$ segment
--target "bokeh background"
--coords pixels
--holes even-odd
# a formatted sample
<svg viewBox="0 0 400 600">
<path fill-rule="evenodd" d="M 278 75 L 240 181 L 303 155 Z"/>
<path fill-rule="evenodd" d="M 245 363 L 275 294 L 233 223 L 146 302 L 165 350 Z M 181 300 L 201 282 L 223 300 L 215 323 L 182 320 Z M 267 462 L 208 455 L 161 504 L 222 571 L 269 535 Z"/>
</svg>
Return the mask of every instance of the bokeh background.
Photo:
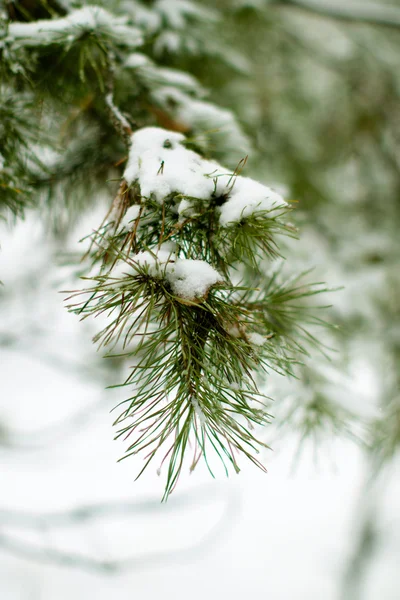
<svg viewBox="0 0 400 600">
<path fill-rule="evenodd" d="M 268 597 L 272 600 L 397 600 L 400 596 L 400 490 L 399 467 L 400 427 L 400 259 L 400 5 L 397 1 L 309 0 L 290 1 L 246 0 L 125 2 L 103 4 L 146 26 L 151 34 L 146 53 L 160 64 L 189 71 L 210 91 L 207 99 L 236 113 L 240 130 L 227 120 L 214 152 L 232 164 L 248 153 L 247 174 L 282 190 L 296 207 L 292 218 L 300 229 L 300 241 L 285 242 L 286 266 L 294 271 L 314 267 L 313 278 L 339 290 L 329 294 L 329 320 L 339 327 L 326 335 L 327 355 L 315 353 L 299 368 L 297 381 L 271 375 L 264 388 L 274 399 L 274 422 L 261 434 L 272 450 L 265 450 L 266 475 L 243 463 L 241 474 L 213 481 L 202 467 L 184 477 L 167 504 L 159 504 L 164 484 L 153 468 L 134 483 L 140 458 L 117 463 L 125 448 L 113 439 L 111 409 L 123 398 L 119 390 L 106 390 L 129 365 L 97 356 L 91 341 L 97 323 L 81 322 L 65 310 L 61 290 L 76 288 L 76 265 L 71 258 L 81 255 L 80 239 L 100 223 L 113 196 L 97 182 L 105 152 L 98 157 L 91 146 L 71 168 L 74 183 L 60 181 L 39 208 L 0 222 L 0 367 L 0 598 L 7 600 L 61 600 L 74 598 L 218 598 Z M 196 119 L 195 108 L 174 97 L 174 126 Z M 82 203 L 89 193 L 82 174 L 91 160 L 97 178 L 86 207 Z M 131 97 L 120 85 L 121 107 L 128 111 Z M 40 3 L 41 17 L 49 17 L 45 3 Z M 66 11 L 78 3 L 61 1 Z M 166 114 L 153 111 L 160 122 Z M 159 90 L 159 100 L 169 94 Z"/>
</svg>

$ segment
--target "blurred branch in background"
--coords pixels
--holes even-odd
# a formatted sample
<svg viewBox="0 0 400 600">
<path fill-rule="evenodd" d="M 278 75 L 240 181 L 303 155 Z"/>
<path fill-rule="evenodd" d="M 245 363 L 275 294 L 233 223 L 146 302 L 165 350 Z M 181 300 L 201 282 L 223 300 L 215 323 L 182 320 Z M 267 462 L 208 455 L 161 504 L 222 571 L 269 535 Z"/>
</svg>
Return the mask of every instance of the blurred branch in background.
<svg viewBox="0 0 400 600">
<path fill-rule="evenodd" d="M 355 539 L 352 550 L 346 566 L 342 585 L 341 600 L 362 600 L 365 592 L 365 587 L 368 571 L 373 559 L 377 552 L 380 539 L 379 528 L 377 522 L 379 511 L 378 506 L 379 500 L 366 485 L 361 493 L 357 510 L 358 518 L 355 525 Z"/>
<path fill-rule="evenodd" d="M 0 510 L 0 549 L 20 557 L 65 567 L 109 573 L 152 567 L 157 564 L 170 564 L 177 561 L 184 562 L 199 558 L 228 532 L 237 518 L 240 507 L 239 497 L 235 491 L 213 485 L 193 488 L 190 492 L 177 494 L 166 504 L 161 505 L 158 498 L 146 498 L 139 501 L 115 501 L 107 503 L 82 506 L 64 511 L 49 513 L 31 513 L 6 509 Z M 137 526 L 145 515 L 172 517 L 174 513 L 180 513 L 194 505 L 198 508 L 211 501 L 222 504 L 222 514 L 215 524 L 211 525 L 208 531 L 201 535 L 200 539 L 181 548 L 155 552 L 146 552 L 137 547 L 135 554 L 120 558 L 107 558 L 65 550 L 41 544 L 40 539 L 49 535 L 56 530 L 64 528 L 73 529 L 96 522 L 97 532 L 101 534 L 103 522 L 112 523 L 112 519 L 123 517 L 125 527 L 130 529 L 134 538 L 135 532 L 135 521 L 129 520 L 134 515 Z M 33 544 L 31 539 L 25 540 L 23 535 L 28 532 L 35 532 L 37 540 Z M 77 533 L 77 545 L 81 543 Z"/>
<path fill-rule="evenodd" d="M 356 23 L 364 23 L 377 26 L 396 28 L 400 28 L 400 8 L 393 5 L 376 2 L 363 2 L 359 0 L 355 2 L 344 0 L 270 0 L 272 6 L 292 7 L 341 21 Z"/>
<path fill-rule="evenodd" d="M 392 513 L 388 515 L 387 503 L 388 497 L 392 496 L 399 462 L 395 460 L 377 474 L 375 463 L 371 462 L 366 474 L 366 479 L 360 491 L 358 502 L 355 512 L 357 516 L 351 528 L 354 537 L 352 541 L 348 559 L 345 563 L 341 589 L 340 600 L 363 600 L 368 593 L 371 573 L 375 562 L 377 562 L 388 547 L 392 547 L 393 559 L 396 564 L 400 553 L 399 524 L 397 506 L 397 501 L 392 499 Z"/>
<path fill-rule="evenodd" d="M 10 427 L 6 423 L 2 423 L 0 429 L 0 448 L 4 450 L 21 451 L 27 451 L 40 450 L 73 435 L 97 416 L 100 412 L 110 408 L 110 400 L 105 391 L 100 398 L 88 404 L 84 407 L 56 422 L 50 425 L 27 432 L 19 431 Z"/>
</svg>

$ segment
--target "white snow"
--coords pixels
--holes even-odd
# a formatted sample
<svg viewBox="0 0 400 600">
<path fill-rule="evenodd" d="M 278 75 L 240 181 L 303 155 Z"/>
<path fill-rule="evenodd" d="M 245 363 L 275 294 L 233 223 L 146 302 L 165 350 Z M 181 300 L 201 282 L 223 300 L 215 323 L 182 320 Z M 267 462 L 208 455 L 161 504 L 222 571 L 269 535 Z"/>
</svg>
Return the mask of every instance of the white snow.
<svg viewBox="0 0 400 600">
<path fill-rule="evenodd" d="M 182 71 L 171 68 L 160 67 L 144 54 L 135 52 L 129 55 L 124 64 L 126 68 L 135 69 L 135 76 L 148 86 L 152 100 L 169 114 L 186 130 L 193 130 L 199 142 L 199 135 L 210 142 L 204 144 L 206 148 L 210 146 L 215 147 L 224 153 L 225 157 L 233 164 L 251 152 L 251 144 L 249 138 L 245 135 L 236 119 L 235 115 L 230 111 L 203 100 L 206 91 L 194 77 Z"/>
<path fill-rule="evenodd" d="M 152 62 L 150 58 L 144 54 L 137 52 L 128 55 L 123 65 L 128 68 L 132 68 L 136 69 L 142 67 L 151 66 Z"/>
<path fill-rule="evenodd" d="M 170 254 L 176 253 L 177 251 L 177 243 L 173 241 L 169 240 L 167 241 L 162 243 L 159 248 L 158 252 L 162 251 L 167 252 Z"/>
<path fill-rule="evenodd" d="M 172 54 L 177 53 L 181 46 L 182 42 L 182 34 L 172 31 L 162 31 L 158 36 L 155 42 L 154 46 L 154 50 L 157 56 L 166 51 L 170 52 Z"/>
<path fill-rule="evenodd" d="M 129 207 L 121 221 L 120 225 L 122 229 L 125 229 L 129 231 L 133 229 L 134 223 L 134 222 L 138 217 L 140 212 L 141 206 L 139 205 L 134 205 L 130 207 Z"/>
<path fill-rule="evenodd" d="M 211 287 L 217 283 L 224 281 L 219 274 L 211 265 L 204 261 L 187 259 L 178 259 L 175 263 L 168 264 L 166 272 L 166 277 L 170 284 L 173 292 L 180 297 L 190 300 L 194 300 L 205 296 Z"/>
<path fill-rule="evenodd" d="M 131 16 L 135 24 L 148 33 L 153 33 L 160 29 L 161 25 L 161 18 L 160 14 L 154 11 L 153 8 L 147 8 L 135 0 L 124 0 L 119 6 L 121 13 L 133 15 Z"/>
<path fill-rule="evenodd" d="M 182 3 L 176 0 L 160 0 L 156 3 L 156 7 L 167 23 L 169 27 L 176 29 L 183 29 L 185 25 L 185 17 L 183 8 L 181 5 Z"/>
<path fill-rule="evenodd" d="M 120 122 L 122 126 L 125 130 L 130 130 L 131 132 L 131 127 L 128 121 L 127 120 L 115 104 L 114 105 L 113 99 L 113 95 L 110 93 L 106 95 L 105 100 L 107 105 L 116 119 Z"/>
<path fill-rule="evenodd" d="M 156 77 L 158 82 L 167 85 L 175 86 L 189 91 L 193 91 L 195 90 L 198 92 L 202 89 L 198 81 L 191 75 L 183 71 L 177 69 L 169 68 L 163 67 L 165 68 L 158 68 L 157 70 Z"/>
<path fill-rule="evenodd" d="M 9 23 L 7 41 L 14 41 L 26 46 L 33 46 L 59 43 L 66 39 L 71 40 L 81 35 L 85 31 L 95 31 L 102 33 L 111 38 L 117 43 L 131 47 L 137 47 L 143 43 L 142 35 L 139 29 L 129 25 L 126 17 L 117 16 L 98 6 L 88 6 L 75 10 L 65 17 L 56 19 L 45 19 L 27 23 L 13 22 Z"/>
<path fill-rule="evenodd" d="M 198 214 L 193 202 L 185 198 L 179 203 L 178 208 L 178 213 L 180 217 L 180 219 L 181 223 L 185 219 L 189 217 L 193 217 L 197 214 Z"/>
<path fill-rule="evenodd" d="M 136 263 L 141 266 L 146 266 L 150 267 L 150 272 L 155 275 L 160 275 L 161 271 L 161 267 L 167 263 L 171 257 L 171 253 L 166 250 L 154 248 L 149 251 L 142 251 L 136 254 L 131 259 Z"/>
<path fill-rule="evenodd" d="M 225 226 L 234 223 L 259 211 L 268 211 L 279 206 L 285 206 L 286 202 L 279 194 L 270 188 L 250 178 L 237 176 L 234 181 L 232 190 L 227 201 L 221 206 L 220 221 L 220 225 Z"/>
<path fill-rule="evenodd" d="M 115 264 L 110 273 L 111 278 L 122 279 L 127 275 L 134 276 L 138 266 L 142 267 L 147 265 L 150 275 L 161 278 L 165 276 L 165 267 L 169 260 L 173 260 L 173 250 L 165 245 L 161 245 L 160 248 L 156 247 L 149 249 L 149 251 L 142 251 L 129 257 L 129 263 L 123 259 L 119 259 Z"/>
<path fill-rule="evenodd" d="M 154 127 L 140 129 L 132 135 L 131 140 L 132 144 L 126 169 L 123 176 L 130 186 L 135 180 L 139 181 L 142 196 L 147 198 L 154 197 L 160 204 L 172 193 L 176 193 L 205 200 L 211 198 L 215 188 L 214 178 L 217 173 L 230 174 L 214 161 L 203 160 L 197 153 L 187 149 L 180 143 L 186 139 L 183 134 Z"/>
<path fill-rule="evenodd" d="M 53 148 L 49 146 L 44 146 L 37 144 L 30 144 L 28 147 L 25 159 L 27 165 L 30 171 L 36 175 L 40 176 L 49 171 L 56 169 L 58 164 L 62 158 L 62 155 Z"/>
<path fill-rule="evenodd" d="M 144 54 L 137 52 L 129 54 L 123 65 L 127 68 L 135 69 L 137 75 L 143 82 L 148 84 L 151 89 L 167 86 L 177 87 L 187 92 L 198 95 L 204 95 L 205 92 L 198 81 L 192 75 L 180 70 L 172 68 L 160 67 Z"/>
<path fill-rule="evenodd" d="M 191 397 L 191 402 L 195 412 L 199 420 L 201 425 L 206 425 L 207 423 L 207 419 L 199 403 L 198 399 L 194 396 Z"/>
<path fill-rule="evenodd" d="M 263 336 L 255 332 L 252 332 L 246 335 L 249 341 L 253 344 L 257 346 L 263 346 L 266 340 L 267 339 Z"/>
<path fill-rule="evenodd" d="M 224 168 L 216 162 L 203 159 L 200 155 L 184 147 L 181 143 L 186 139 L 183 134 L 154 127 L 137 130 L 131 137 L 131 149 L 124 177 L 129 185 L 135 181 L 139 183 L 142 196 L 146 198 L 152 197 L 161 204 L 172 193 L 183 196 L 180 200 L 177 210 L 181 220 L 196 215 L 195 200 L 204 200 L 206 207 L 214 195 L 226 197 L 226 201 L 220 208 L 220 226 L 227 226 L 257 212 L 268 211 L 280 206 L 286 206 L 284 199 L 274 190 L 252 179 L 234 174 Z"/>
<path fill-rule="evenodd" d="M 132 275 L 132 269 L 131 265 L 124 260 L 123 259 L 119 259 L 114 265 L 112 269 L 109 274 L 109 275 L 112 279 L 116 279 L 118 280 L 122 279 L 127 275 Z"/>
<path fill-rule="evenodd" d="M 164 279 L 169 283 L 174 294 L 187 300 L 194 301 L 199 298 L 205 297 L 211 287 L 217 283 L 223 281 L 222 277 L 211 265 L 204 261 L 179 258 L 175 256 L 175 244 L 163 243 L 159 248 L 155 247 L 147 251 L 142 251 L 130 257 L 131 264 L 121 259 L 115 264 L 110 274 L 112 278 L 121 279 L 127 275 L 133 275 L 138 266 L 147 267 L 150 275 L 154 277 Z"/>
<path fill-rule="evenodd" d="M 233 155 L 243 157 L 251 152 L 251 144 L 249 138 L 244 134 L 233 113 L 229 110 L 218 107 L 211 103 L 193 97 L 171 85 L 166 85 L 153 91 L 152 96 L 154 100 L 168 110 L 177 121 L 188 128 L 197 131 L 206 132 L 219 149 L 223 149 L 226 156 Z"/>
<path fill-rule="evenodd" d="M 157 0 L 154 6 L 154 8 L 161 16 L 164 22 L 170 27 L 174 29 L 184 29 L 188 23 L 188 18 L 211 22 L 216 19 L 216 13 L 210 6 L 204 7 L 200 6 L 198 2 L 191 2 L 188 0 Z"/>
</svg>

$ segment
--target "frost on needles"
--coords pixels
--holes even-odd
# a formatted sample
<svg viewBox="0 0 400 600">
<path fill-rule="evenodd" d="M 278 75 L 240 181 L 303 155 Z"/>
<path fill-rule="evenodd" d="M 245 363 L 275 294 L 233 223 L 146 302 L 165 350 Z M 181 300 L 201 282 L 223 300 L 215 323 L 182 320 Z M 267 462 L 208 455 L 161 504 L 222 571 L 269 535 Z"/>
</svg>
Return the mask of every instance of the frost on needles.
<svg viewBox="0 0 400 600">
<path fill-rule="evenodd" d="M 291 320 L 296 321 L 292 300 L 311 293 L 304 286 L 291 294 L 281 283 L 267 278 L 264 273 L 266 262 L 278 256 L 277 235 L 293 235 L 293 228 L 285 222 L 290 207 L 274 190 L 240 174 L 244 161 L 233 172 L 191 150 L 184 134 L 148 126 L 132 133 L 128 159 L 119 190 L 99 230 L 93 235 L 90 255 L 98 272 L 91 279 L 90 288 L 74 294 L 74 303 L 69 307 L 83 317 L 101 314 L 107 316 L 107 324 L 94 340 L 109 349 L 108 354 L 129 356 L 131 371 L 123 383 L 130 396 L 121 406 L 122 412 L 116 420 L 118 434 L 128 441 L 127 456 L 141 452 L 145 459 L 141 473 L 155 456 L 160 456 L 158 468 L 166 464 L 166 497 L 173 490 L 187 455 L 191 453 L 191 470 L 203 457 L 212 473 L 214 468 L 213 454 L 239 472 L 238 457 L 243 454 L 260 466 L 257 456 L 260 445 L 253 427 L 268 422 L 264 399 L 255 382 L 255 373 L 268 369 L 290 373 L 293 360 L 291 355 L 293 330 Z"/>
</svg>

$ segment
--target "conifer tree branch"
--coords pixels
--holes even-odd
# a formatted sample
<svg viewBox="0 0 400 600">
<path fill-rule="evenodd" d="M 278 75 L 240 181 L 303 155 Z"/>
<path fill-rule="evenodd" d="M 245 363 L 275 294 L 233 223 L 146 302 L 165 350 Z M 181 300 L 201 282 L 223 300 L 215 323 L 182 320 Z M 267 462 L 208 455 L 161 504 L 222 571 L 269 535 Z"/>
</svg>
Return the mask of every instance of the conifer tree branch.
<svg viewBox="0 0 400 600">
<path fill-rule="evenodd" d="M 117 437 L 129 441 L 125 457 L 144 453 L 144 464 L 139 476 L 161 451 L 164 455 L 159 470 L 167 463 L 165 500 L 176 487 L 192 439 L 194 445 L 191 469 L 203 458 L 212 474 L 215 468 L 207 455 L 214 450 L 227 472 L 229 465 L 239 472 L 238 457 L 241 453 L 258 466 L 265 469 L 255 456 L 263 445 L 253 429 L 268 423 L 267 398 L 258 390 L 254 374 L 272 369 L 285 374 L 292 373 L 297 353 L 306 352 L 305 345 L 318 342 L 300 323 L 307 311 L 303 304 L 304 299 L 326 290 L 298 283 L 299 277 L 283 285 L 276 274 L 270 279 L 261 274 L 260 266 L 263 259 L 279 256 L 278 235 L 294 236 L 295 231 L 285 220 L 290 207 L 276 192 L 240 174 L 244 161 L 232 172 L 186 148 L 184 134 L 149 127 L 137 130 L 132 136 L 128 160 L 118 193 L 100 228 L 93 235 L 89 255 L 100 272 L 90 278 L 90 287 L 72 294 L 68 308 L 82 317 L 108 315 L 108 323 L 93 339 L 111 355 L 128 356 L 133 363 L 131 373 L 119 387 L 133 389 L 133 394 L 120 404 L 121 414 L 116 418 Z M 234 268 L 247 270 L 252 283 L 232 284 Z M 312 324 L 323 325 L 323 320 L 310 318 Z"/>
<path fill-rule="evenodd" d="M 125 117 L 114 103 L 112 91 L 105 96 L 105 101 L 110 111 L 112 120 L 116 127 L 116 129 L 120 131 L 125 139 L 129 139 L 133 132 L 131 126 L 126 117 Z"/>
<path fill-rule="evenodd" d="M 47 122 L 56 123 L 59 108 L 73 111 L 66 125 L 70 138 L 78 137 L 85 128 L 96 125 L 96 136 L 88 146 L 88 154 L 98 153 L 95 140 L 111 138 L 108 169 L 121 164 L 121 142 L 111 134 L 107 115 L 128 149 L 128 157 L 115 198 L 100 227 L 91 236 L 86 265 L 92 269 L 87 289 L 71 293 L 69 309 L 83 318 L 105 316 L 105 325 L 93 340 L 110 355 L 130 357 L 131 371 L 119 386 L 128 391 L 115 421 L 117 436 L 127 440 L 126 457 L 140 453 L 144 458 L 143 470 L 161 453 L 160 470 L 166 469 L 165 499 L 174 489 L 191 448 L 190 470 L 203 458 L 212 475 L 215 469 L 213 455 L 220 459 L 226 473 L 231 466 L 238 473 L 241 454 L 264 469 L 257 456 L 265 445 L 259 439 L 257 429 L 269 422 L 268 398 L 259 390 L 256 379 L 270 370 L 292 375 L 299 356 L 308 354 L 308 345 L 319 345 L 310 328 L 324 324 L 323 319 L 311 317 L 305 305 L 314 294 L 325 290 L 294 281 L 281 283 L 276 275 L 265 275 L 265 264 L 281 257 L 280 236 L 296 237 L 296 229 L 286 221 L 292 207 L 276 191 L 241 174 L 247 158 L 242 158 L 235 169 L 228 169 L 213 160 L 204 157 L 202 145 L 196 143 L 197 128 L 217 126 L 227 130 L 226 143 L 231 149 L 237 139 L 248 154 L 247 142 L 232 113 L 202 100 L 203 91 L 194 78 L 176 70 L 163 68 L 134 50 L 143 43 L 142 33 L 132 25 L 129 17 L 114 16 L 100 7 L 90 6 L 71 11 L 67 16 L 24 23 L 8 22 L 2 41 L 10 55 L 32 49 L 33 55 L 30 94 L 34 103 L 38 97 L 54 109 Z M 53 168 L 44 165 L 32 183 L 44 182 L 44 187 L 59 185 L 63 174 L 72 179 L 80 162 L 65 155 L 56 157 Z M 161 115 L 169 118 L 171 129 L 150 126 L 135 130 L 133 121 L 151 123 Z M 42 78 L 39 63 L 50 64 L 54 72 Z M 88 177 L 93 164 L 89 159 L 79 172 Z M 8 74 L 10 89 L 18 87 L 11 70 Z M 120 84 L 128 78 L 128 93 Z M 84 137 L 76 143 L 82 153 Z M 22 140 L 30 151 L 35 146 Z M 195 134 L 190 140 L 182 132 Z M 59 168 L 64 159 L 67 169 Z"/>
<path fill-rule="evenodd" d="M 294 8 L 317 14 L 324 17 L 332 18 L 336 20 L 353 23 L 363 23 L 397 29 L 400 28 L 400 9 L 394 6 L 382 3 L 370 2 L 352 2 L 350 3 L 345 0 L 272 0 L 271 5 L 281 7 Z"/>
</svg>

